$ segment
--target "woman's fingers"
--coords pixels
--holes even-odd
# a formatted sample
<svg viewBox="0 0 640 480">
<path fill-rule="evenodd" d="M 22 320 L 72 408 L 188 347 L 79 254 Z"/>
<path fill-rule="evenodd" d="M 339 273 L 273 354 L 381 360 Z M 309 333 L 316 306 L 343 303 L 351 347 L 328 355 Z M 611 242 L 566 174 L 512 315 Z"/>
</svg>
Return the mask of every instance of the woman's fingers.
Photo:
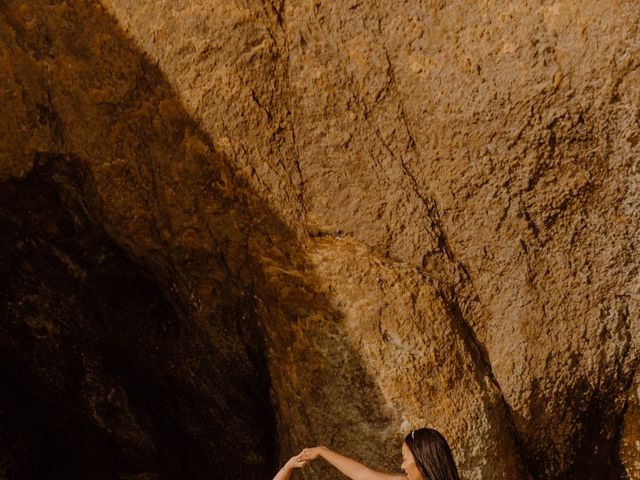
<svg viewBox="0 0 640 480">
<path fill-rule="evenodd" d="M 301 460 L 305 461 L 310 460 L 308 451 L 305 448 L 298 456 L 298 458 Z"/>
<path fill-rule="evenodd" d="M 291 459 L 292 465 L 295 468 L 301 468 L 308 462 L 305 460 L 303 460 L 298 457 L 300 456 L 296 456 Z"/>
<path fill-rule="evenodd" d="M 301 468 L 308 462 L 305 460 L 300 459 L 298 455 L 291 457 L 287 463 L 287 465 L 291 468 Z"/>
<path fill-rule="evenodd" d="M 298 458 L 302 461 L 311 461 L 316 459 L 320 457 L 321 451 L 321 447 L 314 447 L 312 448 L 306 448 L 301 451 L 298 455 Z"/>
</svg>

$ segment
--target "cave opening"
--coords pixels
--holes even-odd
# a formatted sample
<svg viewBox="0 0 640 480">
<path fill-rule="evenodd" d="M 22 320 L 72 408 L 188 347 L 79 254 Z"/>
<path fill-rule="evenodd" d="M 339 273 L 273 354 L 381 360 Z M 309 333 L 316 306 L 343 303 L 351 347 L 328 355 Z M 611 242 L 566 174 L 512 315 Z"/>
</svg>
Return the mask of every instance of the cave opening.
<svg viewBox="0 0 640 480">
<path fill-rule="evenodd" d="M 3 386 L 0 396 L 0 478 L 138 478 L 264 478 L 274 471 L 276 439 L 265 361 L 257 348 L 251 352 L 252 368 L 239 369 L 222 361 L 216 344 L 164 283 L 135 261 L 98 224 L 86 199 L 87 180 L 80 165 L 70 157 L 54 156 L 42 160 L 26 178 L 0 183 L 0 239 L 3 255 L 0 264 L 0 376 Z M 242 315 L 242 300 L 227 300 L 221 316 Z M 221 299 L 229 295 L 220 288 Z"/>
</svg>

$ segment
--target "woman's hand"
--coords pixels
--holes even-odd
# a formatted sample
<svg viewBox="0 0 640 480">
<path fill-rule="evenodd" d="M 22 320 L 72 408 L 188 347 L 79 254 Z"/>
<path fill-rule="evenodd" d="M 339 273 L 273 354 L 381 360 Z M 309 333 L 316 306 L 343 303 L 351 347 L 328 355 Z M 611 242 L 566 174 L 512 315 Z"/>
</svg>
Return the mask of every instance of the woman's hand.
<svg viewBox="0 0 640 480">
<path fill-rule="evenodd" d="M 307 462 L 307 460 L 301 460 L 300 458 L 300 454 L 290 458 L 286 463 L 284 467 L 284 468 L 291 469 L 302 468 Z"/>
<path fill-rule="evenodd" d="M 325 447 L 313 447 L 311 448 L 307 448 L 303 449 L 301 453 L 298 456 L 299 459 L 305 461 L 305 462 L 314 460 L 320 457 Z"/>
<path fill-rule="evenodd" d="M 291 457 L 275 476 L 273 480 L 289 480 L 291 476 L 294 469 L 302 468 L 308 461 L 300 459 L 300 454 L 295 456 Z"/>
</svg>

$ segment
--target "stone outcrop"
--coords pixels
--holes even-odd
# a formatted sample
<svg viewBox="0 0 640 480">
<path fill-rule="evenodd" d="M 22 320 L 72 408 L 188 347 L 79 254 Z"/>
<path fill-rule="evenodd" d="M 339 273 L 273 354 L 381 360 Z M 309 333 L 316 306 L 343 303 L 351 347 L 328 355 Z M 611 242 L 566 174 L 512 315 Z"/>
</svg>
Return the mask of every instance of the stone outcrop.
<svg viewBox="0 0 640 480">
<path fill-rule="evenodd" d="M 433 425 L 448 436 L 465 479 L 639 478 L 638 375 L 640 278 L 638 261 L 640 182 L 640 7 L 632 2 L 560 1 L 475 3 L 466 1 L 288 2 L 10 0 L 0 3 L 0 213 L 3 250 L 0 354 L 9 393 L 0 394 L 0 472 L 8 478 L 32 478 L 46 472 L 82 478 L 268 478 L 279 463 L 305 445 L 324 443 L 382 469 L 397 469 L 401 436 L 413 427 Z M 296 474 L 303 478 L 334 478 L 327 467 L 317 463 Z M 42 413 L 22 426 L 31 409 Z"/>
</svg>

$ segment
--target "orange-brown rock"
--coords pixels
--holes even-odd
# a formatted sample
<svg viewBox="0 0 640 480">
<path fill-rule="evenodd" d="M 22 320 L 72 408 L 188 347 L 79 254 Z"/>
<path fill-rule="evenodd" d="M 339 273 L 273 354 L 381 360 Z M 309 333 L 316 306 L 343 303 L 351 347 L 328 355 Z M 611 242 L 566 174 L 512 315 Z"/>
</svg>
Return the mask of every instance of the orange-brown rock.
<svg viewBox="0 0 640 480">
<path fill-rule="evenodd" d="M 2 371 L 17 392 L 0 401 L 1 450 L 15 471 L 27 472 L 30 459 L 44 458 L 54 471 L 72 447 L 82 452 L 65 474 L 87 478 L 268 477 L 278 463 L 305 446 L 322 442 L 380 468 L 397 470 L 401 435 L 417 426 L 434 425 L 449 438 L 464 479 L 639 478 L 638 376 L 640 277 L 638 260 L 640 183 L 640 5 L 626 1 L 476 2 L 457 0 L 385 2 L 251 1 L 8 0 L 0 4 L 0 190 L 3 245 L 12 252 L 2 264 Z M 56 451 L 42 458 L 43 436 L 21 430 L 14 419 L 37 407 Z M 319 463 L 295 474 L 302 478 L 334 478 L 335 473 Z M 104 326 L 104 314 L 119 311 L 120 321 Z M 60 408 L 70 428 L 49 419 Z"/>
</svg>

